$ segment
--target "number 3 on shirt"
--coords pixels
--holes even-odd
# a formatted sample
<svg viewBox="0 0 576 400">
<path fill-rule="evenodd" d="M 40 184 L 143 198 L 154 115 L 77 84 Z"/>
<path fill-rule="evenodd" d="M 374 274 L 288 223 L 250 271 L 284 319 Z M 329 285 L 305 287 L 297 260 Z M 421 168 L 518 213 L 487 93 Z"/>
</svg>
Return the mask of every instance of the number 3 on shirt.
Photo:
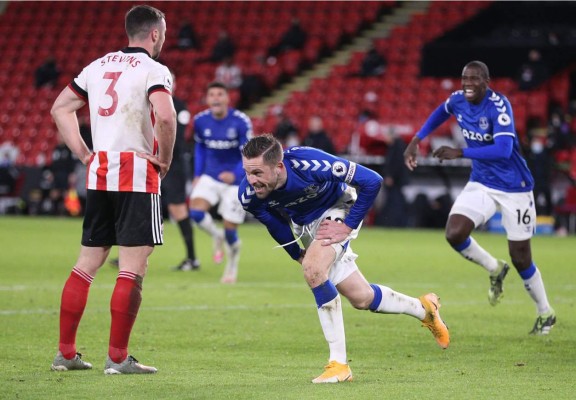
<svg viewBox="0 0 576 400">
<path fill-rule="evenodd" d="M 103 78 L 103 79 L 107 79 L 111 80 L 111 82 L 107 89 L 105 93 L 112 98 L 112 105 L 108 108 L 103 108 L 100 106 L 97 113 L 101 116 L 110 116 L 115 113 L 118 103 L 118 93 L 114 89 L 115 86 L 122 72 L 105 72 Z"/>
</svg>

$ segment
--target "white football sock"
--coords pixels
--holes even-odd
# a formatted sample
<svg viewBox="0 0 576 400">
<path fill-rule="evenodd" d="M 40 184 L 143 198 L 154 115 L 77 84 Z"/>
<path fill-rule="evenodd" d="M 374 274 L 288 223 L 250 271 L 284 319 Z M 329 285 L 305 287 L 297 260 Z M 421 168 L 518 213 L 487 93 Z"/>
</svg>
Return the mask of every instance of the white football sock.
<svg viewBox="0 0 576 400">
<path fill-rule="evenodd" d="M 498 260 L 481 247 L 474 239 L 475 238 L 470 237 L 470 244 L 467 248 L 460 251 L 459 253 L 465 258 L 481 266 L 489 272 L 492 273 L 497 269 L 498 265 Z"/>
<path fill-rule="evenodd" d="M 322 329 L 330 350 L 330 361 L 334 360 L 342 364 L 347 364 L 345 336 L 341 299 L 340 295 L 337 295 L 334 299 L 318 308 L 318 313 Z"/>
<path fill-rule="evenodd" d="M 538 268 L 536 268 L 536 272 L 528 279 L 524 281 L 524 286 L 526 290 L 536 304 L 538 314 L 544 314 L 552 310 L 548 301 L 547 296 L 541 274 Z"/>
<path fill-rule="evenodd" d="M 214 237 L 223 237 L 223 230 L 216 225 L 210 213 L 205 211 L 203 219 L 198 223 L 197 224 L 200 228 L 209 234 Z"/>
<path fill-rule="evenodd" d="M 233 245 L 225 244 L 225 248 L 227 256 L 227 262 L 225 267 L 224 276 L 228 276 L 236 278 L 238 273 L 238 268 L 240 256 L 241 245 L 241 241 L 237 240 Z"/>
<path fill-rule="evenodd" d="M 419 299 L 408 296 L 398 292 L 394 291 L 388 287 L 380 285 L 377 285 L 380 289 L 382 293 L 382 298 L 380 303 L 374 311 L 378 313 L 393 314 L 405 314 L 410 315 L 420 320 L 424 320 L 426 312 Z"/>
</svg>

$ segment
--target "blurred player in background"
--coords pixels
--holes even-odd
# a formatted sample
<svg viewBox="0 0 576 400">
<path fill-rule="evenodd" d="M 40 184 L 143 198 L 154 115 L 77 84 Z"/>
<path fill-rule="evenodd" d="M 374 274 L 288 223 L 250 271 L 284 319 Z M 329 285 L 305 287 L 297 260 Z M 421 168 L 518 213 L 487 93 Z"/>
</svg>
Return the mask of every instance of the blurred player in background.
<svg viewBox="0 0 576 400">
<path fill-rule="evenodd" d="M 489 303 L 495 306 L 503 294 L 503 281 L 509 269 L 505 261 L 498 260 L 481 247 L 470 235 L 474 229 L 486 223 L 498 209 L 502 212 L 502 223 L 507 233 L 509 252 L 513 264 L 523 280 L 526 290 L 535 303 L 538 317 L 530 334 L 547 335 L 556 321 L 556 315 L 548 300 L 540 271 L 532 260 L 530 240 L 536 227 L 536 210 L 532 191 L 533 179 L 525 161 L 521 155 L 512 108 L 507 98 L 489 88 L 490 77 L 488 67 L 481 61 L 472 61 L 465 66 L 462 73 L 462 89 L 453 93 L 447 100 L 435 110 L 409 144 L 404 154 L 406 164 L 411 171 L 417 166 L 418 144 L 453 114 L 456 118 L 467 144 L 467 148 L 455 148 L 443 146 L 433 151 L 433 155 L 442 161 L 460 158 L 472 158 L 472 172 L 469 181 L 453 205 L 446 227 L 446 238 L 450 245 L 465 258 L 483 267 L 490 273 Z"/>
<path fill-rule="evenodd" d="M 407 314 L 421 320 L 423 325 L 430 329 L 441 348 L 447 348 L 449 344 L 449 331 L 439 315 L 440 300 L 433 292 L 415 299 L 384 286 L 368 283 L 355 263 L 357 255 L 352 252 L 349 242 L 357 237 L 362 221 L 381 188 L 382 177 L 375 172 L 355 163 L 309 147 L 293 147 L 283 152 L 281 143 L 271 135 L 262 135 L 251 139 L 243 149 L 243 164 L 246 176 L 240 184 L 238 196 L 245 209 L 266 226 L 271 235 L 303 269 L 304 277 L 311 289 L 317 304 L 320 323 L 330 350 L 329 362 L 323 373 L 311 382 L 316 383 L 334 383 L 352 380 L 352 373 L 348 364 L 340 293 L 347 298 L 355 308 L 385 314 Z M 303 243 L 304 249 L 297 243 L 298 239 Z M 359 188 L 358 196 L 352 185 Z M 289 222 L 283 215 L 289 216 Z"/>
<path fill-rule="evenodd" d="M 245 213 L 237 198 L 238 185 L 243 176 L 241 150 L 252 134 L 252 124 L 248 116 L 240 111 L 229 107 L 230 100 L 226 86 L 218 82 L 212 82 L 207 88 L 206 101 L 209 108 L 194 117 L 195 160 L 193 189 L 190 204 L 190 216 L 200 228 L 212 236 L 214 245 L 214 262 L 221 263 L 223 258 L 222 249 L 225 240 L 227 261 L 221 283 L 235 283 L 237 278 L 241 244 L 236 227 L 244 221 Z M 215 224 L 209 210 L 218 203 L 218 213 L 223 218 L 224 232 Z"/>
<path fill-rule="evenodd" d="M 185 102 L 177 97 L 173 96 L 173 100 L 177 116 L 177 124 L 176 137 L 171 168 L 169 172 L 162 181 L 162 195 L 167 205 L 170 216 L 177 223 L 186 248 L 186 258 L 174 269 L 182 271 L 196 270 L 201 266 L 196 257 L 194 245 L 192 225 L 189 216 L 188 206 L 186 203 L 186 183 L 187 179 L 186 172 L 184 154 L 186 146 L 185 133 L 186 128 L 191 120 L 191 115 Z M 175 76 L 173 75 L 173 94 L 176 86 Z"/>
<path fill-rule="evenodd" d="M 108 256 L 111 246 L 119 244 L 119 272 L 110 302 L 111 322 L 108 355 L 104 370 L 105 374 L 140 374 L 157 372 L 156 368 L 143 365 L 128 353 L 128 344 L 141 302 L 142 283 L 147 269 L 148 258 L 155 246 L 162 244 L 162 219 L 160 203 L 160 180 L 166 175 L 171 163 L 176 127 L 176 116 L 171 95 L 172 78 L 168 69 L 154 60 L 159 55 L 165 40 L 166 23 L 164 14 L 155 8 L 143 5 L 134 7 L 125 15 L 125 26 L 129 42 L 127 47 L 119 51 L 110 53 L 88 65 L 61 93 L 53 105 L 52 115 L 65 142 L 83 164 L 87 165 L 87 199 L 80 254 L 63 290 L 61 300 L 59 350 L 50 368 L 57 371 L 91 369 L 93 365 L 82 360 L 76 348 L 76 333 L 85 308 L 91 283 Z M 76 111 L 89 103 L 94 153 L 90 151 L 80 133 Z"/>
</svg>

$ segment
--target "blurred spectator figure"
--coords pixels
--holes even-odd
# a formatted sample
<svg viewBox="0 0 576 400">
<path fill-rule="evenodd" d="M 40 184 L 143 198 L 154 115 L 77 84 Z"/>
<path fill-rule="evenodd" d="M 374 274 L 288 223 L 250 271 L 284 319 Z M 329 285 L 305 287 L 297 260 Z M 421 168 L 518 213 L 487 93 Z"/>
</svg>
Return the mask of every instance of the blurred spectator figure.
<svg viewBox="0 0 576 400">
<path fill-rule="evenodd" d="M 234 63 L 232 57 L 226 57 L 220 65 L 216 68 L 215 75 L 215 80 L 222 83 L 229 89 L 238 89 L 242 84 L 242 72 L 239 66 Z"/>
<path fill-rule="evenodd" d="M 247 109 L 251 105 L 259 100 L 267 93 L 267 89 L 265 84 L 261 76 L 257 74 L 242 74 L 242 83 L 239 88 L 240 92 L 240 98 L 238 103 L 237 108 L 241 109 Z"/>
<path fill-rule="evenodd" d="M 213 48 L 211 56 L 210 61 L 215 62 L 221 62 L 225 59 L 228 58 L 232 59 L 234 55 L 235 51 L 235 46 L 229 35 L 227 31 L 221 30 L 218 35 L 218 38 Z"/>
<path fill-rule="evenodd" d="M 552 46 L 556 46 L 560 45 L 560 38 L 558 34 L 554 31 L 549 31 L 547 35 L 548 37 L 548 44 Z"/>
<path fill-rule="evenodd" d="M 270 48 L 268 54 L 270 57 L 274 57 L 286 51 L 291 50 L 298 50 L 303 49 L 307 39 L 307 33 L 303 29 L 300 24 L 300 20 L 297 18 L 292 18 L 290 27 L 288 29 L 282 36 L 280 40 L 277 44 Z"/>
<path fill-rule="evenodd" d="M 281 142 L 283 147 L 285 148 L 297 145 L 299 144 L 298 129 L 286 113 L 284 113 L 280 106 L 279 108 L 273 111 L 276 115 L 277 119 L 277 123 L 274 130 L 273 135 Z"/>
<path fill-rule="evenodd" d="M 535 88 L 542 83 L 548 78 L 548 67 L 542 59 L 540 51 L 536 49 L 531 49 L 528 55 L 528 61 L 521 66 L 520 71 L 518 84 L 521 91 L 527 91 Z"/>
<path fill-rule="evenodd" d="M 58 143 L 52 152 L 52 161 L 48 168 L 53 177 L 52 185 L 49 196 L 52 203 L 48 211 L 53 214 L 60 215 L 65 215 L 64 199 L 73 179 L 76 161 L 77 161 L 68 147 L 64 142 L 61 136 L 57 134 Z"/>
<path fill-rule="evenodd" d="M 200 49 L 200 44 L 198 38 L 192 24 L 188 22 L 184 22 L 181 26 L 179 32 L 178 31 L 177 46 L 178 48 L 183 50 L 192 49 Z"/>
<path fill-rule="evenodd" d="M 53 87 L 57 82 L 60 75 L 60 71 L 57 65 L 55 58 L 50 56 L 35 70 L 35 82 L 36 88 L 39 88 L 45 86 Z"/>
<path fill-rule="evenodd" d="M 567 121 L 563 111 L 559 107 L 551 112 L 548 127 L 548 136 L 552 143 L 554 150 L 569 150 L 574 146 L 570 125 Z"/>
<path fill-rule="evenodd" d="M 313 147 L 324 151 L 333 155 L 336 155 L 335 149 L 333 144 L 330 138 L 324 129 L 323 124 L 323 120 L 318 116 L 311 116 L 308 122 L 308 130 L 307 134 L 302 143 L 305 146 Z"/>
<path fill-rule="evenodd" d="M 13 193 L 16 188 L 16 184 L 20 174 L 18 170 L 14 165 L 19 153 L 19 149 L 10 142 L 4 142 L 0 147 L 0 195 L 4 196 Z"/>
<path fill-rule="evenodd" d="M 373 46 L 366 54 L 361 64 L 360 72 L 360 76 L 366 77 L 377 76 L 384 74 L 387 65 L 387 61 L 384 56 L 379 53 Z"/>
<path fill-rule="evenodd" d="M 385 203 L 382 211 L 379 217 L 381 225 L 393 227 L 403 227 L 407 226 L 408 218 L 408 206 L 403 192 L 403 188 L 408 182 L 408 170 L 404 162 L 403 154 L 407 144 L 396 133 L 393 128 L 391 128 L 382 132 L 382 136 L 387 147 L 385 161 L 383 168 L 382 175 L 384 179 L 383 183 L 385 191 Z"/>
<path fill-rule="evenodd" d="M 7 141 L 0 145 L 0 165 L 3 166 L 13 165 L 16 161 L 20 152 L 18 147 L 11 142 Z"/>
<path fill-rule="evenodd" d="M 547 133 L 545 128 L 538 128 L 531 131 L 529 136 L 530 144 L 529 150 L 526 158 L 528 166 L 534 178 L 534 186 L 533 191 L 537 214 L 547 216 L 552 215 L 552 211 L 553 207 L 551 195 L 551 184 L 553 163 L 554 161 L 550 144 L 547 137 Z"/>
</svg>

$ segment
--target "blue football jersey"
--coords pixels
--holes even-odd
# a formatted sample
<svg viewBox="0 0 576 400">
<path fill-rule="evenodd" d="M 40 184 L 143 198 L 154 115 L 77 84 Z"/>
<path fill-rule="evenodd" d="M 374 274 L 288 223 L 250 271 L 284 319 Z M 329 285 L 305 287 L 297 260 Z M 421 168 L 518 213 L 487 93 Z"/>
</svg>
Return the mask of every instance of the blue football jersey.
<svg viewBox="0 0 576 400">
<path fill-rule="evenodd" d="M 344 222 L 350 227 L 357 228 L 367 213 L 380 189 L 382 178 L 379 174 L 365 167 L 317 149 L 308 147 L 293 147 L 284 151 L 284 163 L 287 174 L 287 180 L 284 187 L 272 191 L 266 199 L 257 198 L 252 187 L 245 176 L 239 187 L 238 197 L 245 210 L 252 214 L 265 225 L 279 244 L 286 244 L 294 239 L 288 222 L 281 217 L 286 215 L 298 225 L 306 225 L 321 217 L 323 213 L 337 202 L 349 184 L 358 188 L 358 198 Z M 285 248 L 296 260 L 298 252 Z"/>
<path fill-rule="evenodd" d="M 509 159 L 484 160 L 472 159 L 472 169 L 470 180 L 484 185 L 491 188 L 507 192 L 522 192 L 531 191 L 533 187 L 533 178 L 521 153 L 519 141 L 515 128 L 512 106 L 506 97 L 488 88 L 485 98 L 477 105 L 468 102 L 465 98 L 462 90 L 454 92 L 447 100 L 444 106 L 446 111 L 456 117 L 462 133 L 469 148 L 477 148 L 494 144 L 494 138 L 500 135 L 505 135 L 513 137 L 513 144 L 512 153 Z"/>
<path fill-rule="evenodd" d="M 247 115 L 241 111 L 230 108 L 226 117 L 220 120 L 213 117 L 209 109 L 198 113 L 194 118 L 194 125 L 195 153 L 196 157 L 194 175 L 198 176 L 205 174 L 217 180 L 220 173 L 226 171 L 235 172 L 242 171 L 242 162 L 241 149 L 252 136 L 253 129 L 251 121 Z M 236 184 L 242 179 L 242 173 L 238 173 Z"/>
</svg>

